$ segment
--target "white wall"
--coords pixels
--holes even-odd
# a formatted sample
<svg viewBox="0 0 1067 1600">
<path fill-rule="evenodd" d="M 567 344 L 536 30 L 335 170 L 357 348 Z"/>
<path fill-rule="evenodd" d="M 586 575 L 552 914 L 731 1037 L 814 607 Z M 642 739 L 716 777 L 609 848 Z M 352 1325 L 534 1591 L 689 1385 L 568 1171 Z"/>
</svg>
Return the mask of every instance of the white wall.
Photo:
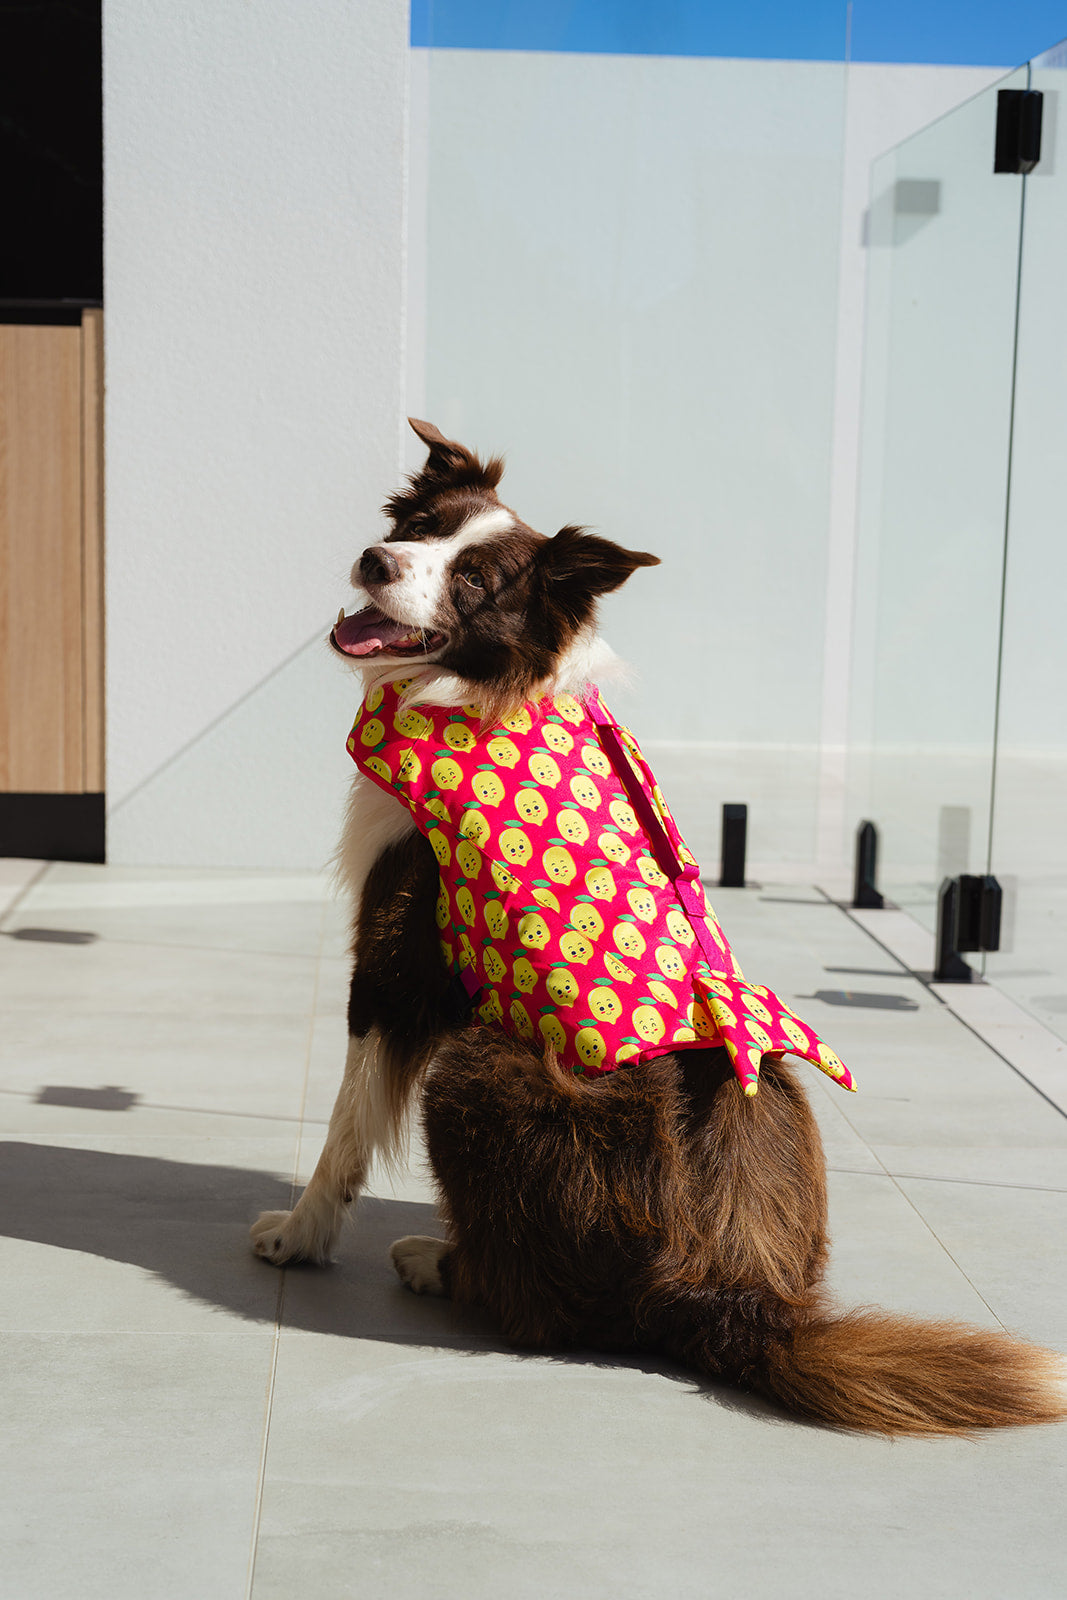
<svg viewBox="0 0 1067 1600">
<path fill-rule="evenodd" d="M 402 390 L 405 129 L 408 7 L 405 0 L 257 0 L 106 0 L 105 95 L 109 858 L 115 861 L 317 864 L 330 848 L 341 784 L 348 775 L 343 729 L 355 695 L 318 644 L 346 591 L 346 574 L 399 467 Z M 260 722 L 259 761 L 235 760 L 225 729 L 251 722 L 266 701 L 275 717 Z"/>
</svg>

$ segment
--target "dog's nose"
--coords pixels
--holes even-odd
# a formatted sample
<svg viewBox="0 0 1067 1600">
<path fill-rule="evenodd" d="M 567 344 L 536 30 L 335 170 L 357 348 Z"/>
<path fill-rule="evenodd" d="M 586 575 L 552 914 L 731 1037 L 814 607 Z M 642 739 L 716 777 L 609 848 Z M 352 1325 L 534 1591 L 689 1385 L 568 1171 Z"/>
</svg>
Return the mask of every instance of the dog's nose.
<svg viewBox="0 0 1067 1600">
<path fill-rule="evenodd" d="M 400 576 L 400 567 L 398 561 L 385 544 L 367 548 L 361 556 L 359 565 L 361 579 L 366 583 L 381 585 L 393 582 Z"/>
</svg>

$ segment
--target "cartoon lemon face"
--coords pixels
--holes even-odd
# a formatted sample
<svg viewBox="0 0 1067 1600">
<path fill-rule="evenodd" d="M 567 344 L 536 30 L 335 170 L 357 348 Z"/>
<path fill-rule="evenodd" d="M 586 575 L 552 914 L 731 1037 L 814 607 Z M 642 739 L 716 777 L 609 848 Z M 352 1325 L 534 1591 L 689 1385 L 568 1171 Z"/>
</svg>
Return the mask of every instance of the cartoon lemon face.
<svg viewBox="0 0 1067 1600">
<path fill-rule="evenodd" d="M 524 709 L 520 709 L 502 721 L 502 726 L 512 732 L 520 734 L 525 734 L 529 732 L 532 726 L 532 721 L 528 712 Z"/>
<path fill-rule="evenodd" d="M 610 870 L 605 867 L 595 867 L 586 872 L 584 882 L 589 893 L 599 900 L 610 900 L 614 898 L 616 891 L 616 886 Z"/>
<path fill-rule="evenodd" d="M 573 1005 L 578 997 L 579 989 L 577 982 L 573 976 L 566 968 L 556 967 L 551 970 L 546 981 L 546 986 L 550 995 L 558 1006 L 569 1007 Z"/>
<path fill-rule="evenodd" d="M 668 880 L 654 860 L 647 856 L 640 856 L 636 864 L 638 872 L 645 882 L 651 886 L 660 887 L 666 886 Z"/>
<path fill-rule="evenodd" d="M 582 747 L 580 754 L 580 759 L 583 766 L 589 771 L 601 777 L 609 777 L 612 772 L 611 764 L 602 750 L 594 745 L 588 744 Z"/>
<path fill-rule="evenodd" d="M 734 1029 L 737 1025 L 737 1018 L 734 1012 L 724 1001 L 717 999 L 713 1009 L 714 1019 L 720 1030 L 725 1028 Z"/>
<path fill-rule="evenodd" d="M 483 967 L 491 983 L 500 984 L 506 976 L 507 972 L 506 965 L 494 947 L 490 945 L 483 951 Z"/>
<path fill-rule="evenodd" d="M 575 1037 L 575 1047 L 582 1062 L 589 1067 L 597 1067 L 606 1057 L 606 1047 L 602 1037 L 595 1027 L 586 1027 L 579 1029 Z"/>
<path fill-rule="evenodd" d="M 572 724 L 576 725 L 581 723 L 584 715 L 580 704 L 574 697 L 568 694 L 561 694 L 554 697 L 554 703 L 559 714 Z"/>
<path fill-rule="evenodd" d="M 427 738 L 431 732 L 431 724 L 427 718 L 417 710 L 413 708 L 409 708 L 398 714 L 394 719 L 393 725 L 395 730 L 407 739 L 423 740 Z"/>
<path fill-rule="evenodd" d="M 747 992 L 741 997 L 746 1010 L 764 1024 L 771 1024 L 773 1020 L 771 1012 L 759 997 Z"/>
<path fill-rule="evenodd" d="M 570 884 L 575 878 L 577 869 L 569 852 L 563 846 L 553 846 L 544 852 L 542 862 L 547 877 L 553 882 L 564 885 Z"/>
<path fill-rule="evenodd" d="M 658 946 L 655 952 L 655 960 L 665 978 L 677 980 L 684 976 L 686 968 L 684 962 L 676 949 L 670 946 Z"/>
<path fill-rule="evenodd" d="M 543 906 L 560 914 L 560 906 L 558 897 L 549 889 L 539 884 L 532 888 L 531 892 L 534 900 Z"/>
<path fill-rule="evenodd" d="M 803 1055 L 810 1047 L 810 1043 L 804 1031 L 793 1018 L 786 1016 L 781 1019 L 781 1027 L 792 1045 Z"/>
<path fill-rule="evenodd" d="M 548 1014 L 541 1017 L 539 1023 L 539 1029 L 546 1043 L 557 1051 L 562 1051 L 565 1047 L 567 1038 L 565 1029 L 556 1016 Z"/>
<path fill-rule="evenodd" d="M 673 1006 L 675 1002 L 675 995 L 661 979 L 647 979 L 649 993 L 663 1005 Z"/>
<path fill-rule="evenodd" d="M 473 898 L 468 888 L 462 887 L 456 892 L 456 905 L 461 919 L 467 927 L 473 926 L 475 919 L 475 907 Z"/>
<path fill-rule="evenodd" d="M 840 1060 L 830 1048 L 820 1041 L 818 1045 L 819 1058 L 825 1068 L 833 1077 L 843 1077 L 844 1069 Z"/>
<path fill-rule="evenodd" d="M 410 784 L 416 782 L 421 773 L 422 764 L 419 758 L 412 749 L 406 749 L 402 756 L 398 772 L 398 781 Z"/>
<path fill-rule="evenodd" d="M 499 837 L 501 850 L 508 861 L 518 864 L 524 864 L 532 858 L 533 851 L 529 840 L 521 829 L 512 827 L 503 829 Z"/>
<path fill-rule="evenodd" d="M 590 960 L 594 953 L 593 945 L 581 934 L 573 931 L 568 931 L 562 935 L 559 942 L 561 953 L 567 961 L 585 964 Z"/>
<path fill-rule="evenodd" d="M 557 814 L 556 821 L 561 836 L 570 842 L 581 845 L 589 839 L 589 828 L 584 818 L 577 810 L 563 809 Z"/>
<path fill-rule="evenodd" d="M 762 1052 L 771 1049 L 773 1041 L 768 1033 L 756 1020 L 746 1019 L 746 1030 L 749 1036 L 756 1044 Z"/>
<path fill-rule="evenodd" d="M 461 948 L 460 961 L 462 966 L 474 966 L 476 959 L 474 948 L 467 934 L 464 932 L 459 934 L 459 943 Z"/>
<path fill-rule="evenodd" d="M 491 759 L 496 765 L 511 768 L 519 762 L 519 750 L 511 739 L 504 736 L 498 736 L 489 740 L 486 746 L 486 750 Z"/>
<path fill-rule="evenodd" d="M 451 944 L 447 941 L 443 939 L 439 941 L 439 945 L 444 963 L 447 969 L 451 969 L 453 962 L 453 949 Z"/>
<path fill-rule="evenodd" d="M 712 977 L 708 977 L 701 980 L 708 989 L 717 995 L 721 996 L 726 999 L 730 999 L 733 992 L 729 984 L 720 979 Z"/>
<path fill-rule="evenodd" d="M 573 748 L 574 740 L 567 730 L 555 723 L 546 723 L 543 732 L 544 741 L 555 752 L 565 754 Z"/>
<path fill-rule="evenodd" d="M 503 1020 L 503 1009 L 497 992 L 494 988 L 490 993 L 487 999 L 479 1007 L 479 1014 L 484 1022 L 491 1024 L 501 1024 Z"/>
<path fill-rule="evenodd" d="M 615 1055 L 616 1063 L 621 1064 L 633 1059 L 640 1053 L 640 1045 L 632 1041 L 626 1041 L 616 1051 Z"/>
<path fill-rule="evenodd" d="M 537 985 L 537 973 L 526 957 L 519 957 L 513 964 L 512 970 L 515 987 L 524 993 L 530 993 Z"/>
<path fill-rule="evenodd" d="M 574 911 L 571 920 L 573 926 L 596 942 L 602 937 L 604 930 L 604 921 L 598 910 L 592 905 L 580 902 Z"/>
<path fill-rule="evenodd" d="M 689 1009 L 689 1020 L 699 1037 L 706 1038 L 714 1037 L 718 1031 L 704 1006 L 698 1002 L 694 1002 Z"/>
<path fill-rule="evenodd" d="M 489 900 L 485 906 L 485 921 L 494 940 L 502 940 L 506 934 L 508 926 L 507 914 L 498 900 Z"/>
<path fill-rule="evenodd" d="M 630 835 L 635 835 L 641 830 L 636 816 L 631 806 L 623 800 L 612 800 L 609 805 L 609 814 L 617 826 Z"/>
<path fill-rule="evenodd" d="M 451 860 L 451 849 L 448 839 L 440 829 L 435 827 L 429 831 L 428 838 L 439 864 L 443 867 L 449 864 Z"/>
<path fill-rule="evenodd" d="M 519 817 L 524 823 L 538 825 L 542 824 L 548 816 L 548 808 L 542 796 L 535 790 L 521 790 L 516 799 L 516 807 Z"/>
<path fill-rule="evenodd" d="M 491 835 L 491 828 L 489 822 L 480 811 L 472 808 L 464 812 L 460 820 L 458 832 L 463 839 L 471 841 L 479 847 L 484 847 Z"/>
<path fill-rule="evenodd" d="M 683 912 L 676 908 L 671 908 L 666 915 L 666 919 L 668 930 L 672 938 L 677 942 L 688 947 L 693 944 L 695 937 L 694 930 Z"/>
<path fill-rule="evenodd" d="M 372 713 L 377 711 L 382 702 L 384 695 L 383 688 L 379 687 L 373 690 L 367 696 L 365 702 L 365 707 L 367 711 Z"/>
<path fill-rule="evenodd" d="M 369 756 L 364 763 L 368 770 L 372 771 L 386 782 L 391 782 L 391 771 L 387 763 L 382 758 L 375 756 Z"/>
<path fill-rule="evenodd" d="M 499 777 L 493 772 L 479 771 L 472 780 L 472 788 L 478 799 L 485 805 L 498 806 L 504 798 L 505 794 L 504 787 Z"/>
<path fill-rule="evenodd" d="M 454 790 L 458 787 L 462 779 L 462 770 L 458 763 L 450 757 L 438 757 L 431 765 L 431 775 L 436 786 L 440 789 Z"/>
<path fill-rule="evenodd" d="M 642 1039 L 651 1043 L 658 1043 L 664 1036 L 666 1030 L 663 1018 L 655 1007 L 647 1005 L 640 1005 L 633 1010 L 632 1019 L 635 1030 Z"/>
<path fill-rule="evenodd" d="M 634 981 L 635 975 L 618 956 L 611 952 L 605 952 L 603 958 L 606 969 L 611 976 L 618 981 L 629 983 Z"/>
<path fill-rule="evenodd" d="M 561 781 L 561 775 L 559 767 L 552 757 L 546 753 L 536 752 L 529 757 L 528 766 L 532 777 L 539 783 L 554 788 L 558 786 Z"/>
<path fill-rule="evenodd" d="M 434 796 L 429 798 L 425 801 L 426 809 L 439 819 L 447 824 L 449 821 L 449 814 L 447 806 L 439 797 Z"/>
<path fill-rule="evenodd" d="M 645 939 L 638 929 L 628 922 L 620 922 L 613 930 L 613 939 L 617 949 L 624 955 L 635 958 L 644 954 L 646 947 Z"/>
<path fill-rule="evenodd" d="M 652 923 L 656 917 L 656 906 L 655 899 L 648 890 L 634 887 L 627 892 L 627 900 L 634 915 L 647 923 Z"/>
<path fill-rule="evenodd" d="M 612 989 L 604 985 L 596 985 L 591 996 L 590 1008 L 593 1015 L 598 1021 L 609 1023 L 616 1022 L 623 1012 L 622 1003 Z"/>
<path fill-rule="evenodd" d="M 383 723 L 377 718 L 371 718 L 365 723 L 360 731 L 360 740 L 365 746 L 374 747 L 384 740 L 385 730 Z"/>
<path fill-rule="evenodd" d="M 493 862 L 490 869 L 492 877 L 498 889 L 503 893 L 511 893 L 517 891 L 521 886 L 518 879 L 505 867 L 501 863 Z"/>
<path fill-rule="evenodd" d="M 620 864 L 624 864 L 629 861 L 631 852 L 617 834 L 605 830 L 598 837 L 598 845 L 602 853 L 610 860 Z"/>
<path fill-rule="evenodd" d="M 437 899 L 435 911 L 436 924 L 442 931 L 448 926 L 451 919 L 449 900 L 445 887 L 441 885 Z"/>
<path fill-rule="evenodd" d="M 456 859 L 460 869 L 466 878 L 473 879 L 478 876 L 482 862 L 482 855 L 475 845 L 464 839 L 458 845 L 456 851 Z"/>
<path fill-rule="evenodd" d="M 686 1025 L 683 1025 L 675 1029 L 671 1036 L 671 1043 L 684 1044 L 695 1042 L 697 1036 L 694 1029 Z"/>
<path fill-rule="evenodd" d="M 597 810 L 600 805 L 600 795 L 595 783 L 590 778 L 579 775 L 571 779 L 569 787 L 572 795 L 579 805 L 591 810 Z"/>
<path fill-rule="evenodd" d="M 550 930 L 542 917 L 536 913 L 527 912 L 519 919 L 517 930 L 520 941 L 525 947 L 542 950 L 546 948 L 550 939 Z"/>
<path fill-rule="evenodd" d="M 472 729 L 465 724 L 453 722 L 448 724 L 443 731 L 444 742 L 452 749 L 461 752 L 471 749 L 476 742 L 475 734 Z"/>
</svg>

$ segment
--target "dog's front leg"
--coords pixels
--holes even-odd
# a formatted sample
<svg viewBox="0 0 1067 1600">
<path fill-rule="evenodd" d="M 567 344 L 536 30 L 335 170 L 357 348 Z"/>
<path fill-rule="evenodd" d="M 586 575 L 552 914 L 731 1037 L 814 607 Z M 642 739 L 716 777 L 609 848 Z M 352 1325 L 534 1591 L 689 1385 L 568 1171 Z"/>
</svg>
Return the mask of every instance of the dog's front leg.
<svg viewBox="0 0 1067 1600">
<path fill-rule="evenodd" d="M 382 1042 L 378 1027 L 371 1027 L 363 1036 L 349 1038 L 343 1080 L 332 1113 L 325 1144 L 309 1184 L 293 1210 L 262 1212 L 250 1231 L 254 1253 L 277 1265 L 300 1259 L 323 1265 L 329 1260 L 349 1204 L 358 1198 L 376 1148 L 387 1138 L 391 1124 L 381 1067 Z"/>
</svg>

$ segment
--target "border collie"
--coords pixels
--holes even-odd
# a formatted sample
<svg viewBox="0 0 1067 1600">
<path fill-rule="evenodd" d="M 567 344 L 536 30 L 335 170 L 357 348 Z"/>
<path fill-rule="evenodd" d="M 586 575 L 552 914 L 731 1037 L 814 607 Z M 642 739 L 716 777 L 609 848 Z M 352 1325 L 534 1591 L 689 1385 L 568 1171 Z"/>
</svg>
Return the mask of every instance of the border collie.
<svg viewBox="0 0 1067 1600">
<path fill-rule="evenodd" d="M 339 861 L 356 910 L 347 1061 L 323 1154 L 294 1211 L 263 1213 L 252 1228 L 253 1249 L 270 1263 L 329 1261 L 347 1207 L 359 1196 L 373 1156 L 399 1157 L 406 1115 L 418 1096 L 448 1237 L 402 1239 L 392 1247 L 394 1267 L 409 1288 L 483 1306 L 517 1347 L 655 1352 L 831 1424 L 886 1433 L 944 1433 L 1054 1419 L 1067 1414 L 1062 1358 L 999 1333 L 911 1320 L 878 1310 L 834 1312 L 819 1289 L 827 1254 L 825 1166 L 815 1122 L 797 1078 L 780 1057 L 765 1057 L 758 1095 L 745 1095 L 722 1048 L 681 1049 L 589 1078 L 563 1068 L 552 1046 L 472 1023 L 442 959 L 435 911 L 439 892 L 438 858 L 401 800 L 356 776 Z M 361 555 L 351 577 L 371 603 L 332 630 L 331 646 L 361 672 L 366 694 L 402 677 L 409 705 L 473 707 L 494 724 L 546 695 L 583 695 L 615 659 L 596 632 L 596 600 L 655 559 L 567 526 L 551 539 L 531 529 L 497 498 L 502 462 L 484 462 L 427 423 L 411 422 L 430 452 L 425 465 L 385 506 L 391 531 Z"/>
</svg>

